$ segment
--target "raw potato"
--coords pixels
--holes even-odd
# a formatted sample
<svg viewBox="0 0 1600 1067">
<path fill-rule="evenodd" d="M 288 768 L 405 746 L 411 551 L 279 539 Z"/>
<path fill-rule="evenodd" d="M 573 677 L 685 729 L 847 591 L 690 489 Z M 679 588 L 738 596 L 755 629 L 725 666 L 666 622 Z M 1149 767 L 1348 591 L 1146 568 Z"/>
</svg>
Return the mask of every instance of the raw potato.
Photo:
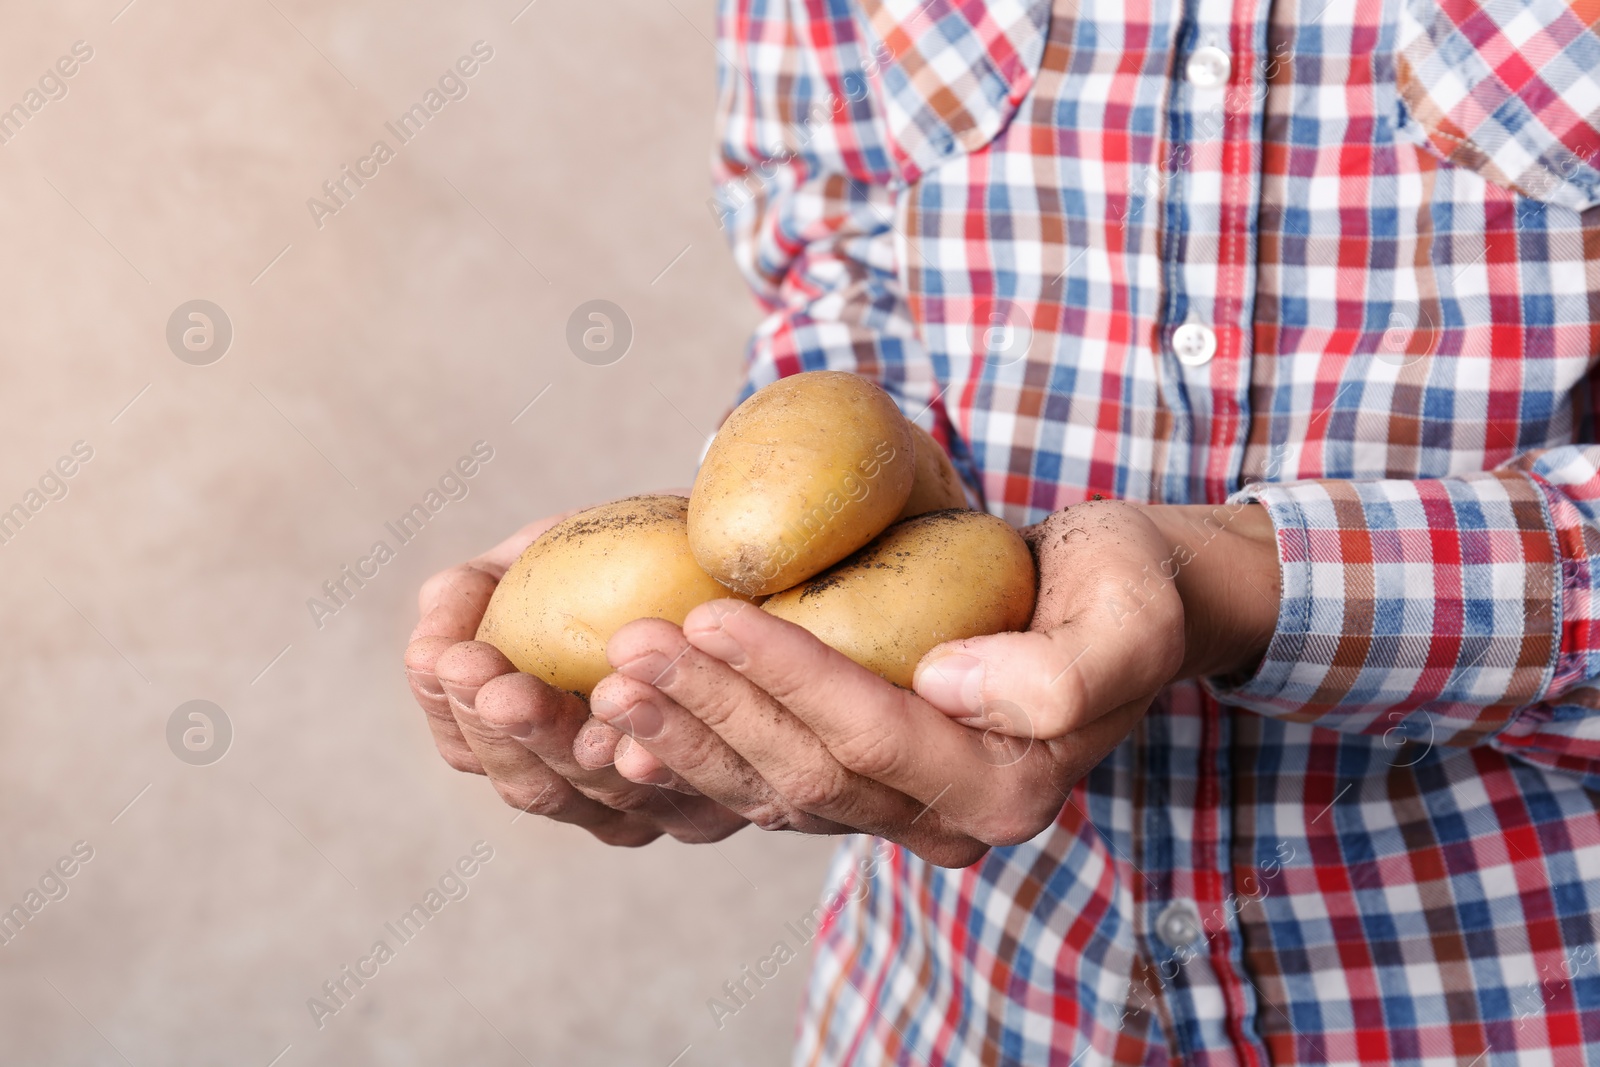
<svg viewBox="0 0 1600 1067">
<path fill-rule="evenodd" d="M 762 609 L 801 626 L 846 656 L 895 684 L 910 688 L 917 663 L 932 647 L 949 640 L 1026 629 L 1032 615 L 1036 585 L 1035 567 L 1029 548 L 1018 533 L 1003 520 L 983 512 L 955 509 L 929 513 L 894 525 L 860 552 L 802 585 L 769 598 Z"/>
<path fill-rule="evenodd" d="M 608 639 L 623 625 L 638 618 L 661 618 L 681 625 L 690 609 L 709 600 L 736 595 L 701 571 L 689 551 L 687 528 L 688 499 L 678 496 L 639 496 L 588 509 L 557 524 L 534 541 L 498 582 L 476 636 L 499 649 L 520 670 L 537 676 L 553 686 L 585 696 L 612 670 L 604 654 Z"/>
<path fill-rule="evenodd" d="M 919 426 L 912 424 L 914 439 L 915 479 L 911 494 L 896 520 L 900 521 L 936 510 L 967 507 L 967 499 L 960 479 L 945 451 L 931 435 Z"/>
<path fill-rule="evenodd" d="M 916 468 L 911 425 L 883 390 L 855 374 L 817 370 L 784 378 L 756 392 L 729 416 L 708 449 L 689 500 L 689 541 L 700 567 L 727 586 L 753 596 L 784 590 L 832 565 L 871 540 L 895 519 L 911 494 Z"/>
</svg>

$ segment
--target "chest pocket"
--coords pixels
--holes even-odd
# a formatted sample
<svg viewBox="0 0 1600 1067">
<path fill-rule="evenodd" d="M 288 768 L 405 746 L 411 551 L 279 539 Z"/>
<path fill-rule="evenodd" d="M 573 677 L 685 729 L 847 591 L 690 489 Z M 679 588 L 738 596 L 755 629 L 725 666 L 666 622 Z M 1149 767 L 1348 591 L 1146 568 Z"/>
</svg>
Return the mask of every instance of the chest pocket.
<svg viewBox="0 0 1600 1067">
<path fill-rule="evenodd" d="M 1581 211 L 1600 202 L 1600 35 L 1580 11 L 1600 12 L 1587 0 L 1490 0 L 1481 4 L 1464 0 L 1399 0 L 1396 83 L 1405 112 L 1401 127 L 1418 143 L 1453 165 L 1469 168 L 1494 183 L 1540 201 Z"/>
<path fill-rule="evenodd" d="M 857 18 L 881 73 L 878 84 L 896 165 L 908 184 L 949 159 L 981 150 L 1003 130 L 1034 83 L 1044 52 L 1050 14 L 1050 0 L 857 0 Z"/>
</svg>

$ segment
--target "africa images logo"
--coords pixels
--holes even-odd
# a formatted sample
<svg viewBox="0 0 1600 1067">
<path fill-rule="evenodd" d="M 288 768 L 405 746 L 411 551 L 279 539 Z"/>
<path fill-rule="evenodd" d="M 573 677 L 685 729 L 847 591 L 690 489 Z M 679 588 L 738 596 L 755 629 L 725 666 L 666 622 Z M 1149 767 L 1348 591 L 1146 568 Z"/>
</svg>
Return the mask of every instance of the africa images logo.
<svg viewBox="0 0 1600 1067">
<path fill-rule="evenodd" d="M 322 582 L 323 597 L 308 597 L 305 603 L 315 629 L 322 630 L 326 620 L 342 611 L 368 582 L 378 576 L 382 567 L 398 556 L 399 550 L 416 538 L 433 518 L 450 503 L 466 499 L 470 492 L 470 482 L 495 456 L 493 446 L 480 439 L 472 445 L 469 453 L 458 458 L 416 504 L 395 519 L 384 523 L 385 532 L 395 540 L 391 547 L 388 537 L 377 539 L 366 554 L 357 558 L 353 564 L 343 564 L 335 577 Z"/>
<path fill-rule="evenodd" d="M 78 73 L 82 64 L 88 62 L 94 55 L 94 49 L 84 40 L 73 42 L 69 55 L 62 55 L 39 78 L 35 87 L 30 87 L 17 102 L 0 111 L 0 144 L 7 144 L 21 132 L 24 126 L 50 103 L 64 99 L 69 93 L 68 81 Z"/>
<path fill-rule="evenodd" d="M 377 177 L 382 167 L 396 158 L 398 150 L 416 137 L 433 117 L 441 112 L 449 102 L 465 99 L 471 90 L 468 83 L 494 55 L 494 48 L 480 39 L 471 46 L 470 54 L 462 56 L 437 79 L 437 87 L 430 87 L 422 95 L 421 99 L 402 112 L 394 121 L 385 123 L 385 129 L 395 138 L 396 146 L 381 138 L 374 141 L 367 154 L 357 159 L 353 165 L 343 164 L 337 176 L 324 182 L 321 189 L 327 199 L 308 198 L 305 204 L 318 230 L 324 227 L 326 218 L 338 214 L 368 181 Z"/>
</svg>

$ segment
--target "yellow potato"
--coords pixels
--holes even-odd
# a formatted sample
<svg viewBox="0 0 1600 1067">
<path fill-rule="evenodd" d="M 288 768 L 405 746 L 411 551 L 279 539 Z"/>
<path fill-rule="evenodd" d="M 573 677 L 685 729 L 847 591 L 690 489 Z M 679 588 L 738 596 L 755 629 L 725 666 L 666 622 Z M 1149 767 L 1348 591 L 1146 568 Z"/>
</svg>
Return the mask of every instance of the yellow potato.
<svg viewBox="0 0 1600 1067">
<path fill-rule="evenodd" d="M 911 494 L 895 521 L 900 521 L 932 511 L 968 507 L 961 480 L 944 450 L 930 434 L 919 426 L 912 424 L 914 439 L 915 478 Z"/>
<path fill-rule="evenodd" d="M 909 688 L 918 662 L 931 649 L 944 641 L 1025 629 L 1032 615 L 1036 588 L 1035 566 L 1029 548 L 1018 533 L 1001 519 L 983 512 L 954 509 L 928 513 L 892 526 L 868 546 L 821 575 L 766 600 L 762 609 L 803 627 L 851 659 L 896 684 Z"/>
<path fill-rule="evenodd" d="M 915 478 L 914 439 L 910 424 L 884 391 L 861 377 L 844 372 L 816 371 L 783 378 L 752 395 L 731 414 L 709 447 L 689 499 L 689 542 L 700 567 L 727 586 L 753 596 L 783 590 L 819 572 L 866 544 L 894 520 L 910 495 Z"/>
<path fill-rule="evenodd" d="M 499 649 L 519 670 L 537 676 L 553 686 L 585 696 L 612 670 L 605 656 L 606 643 L 622 625 L 639 618 L 660 618 L 681 625 L 691 608 L 719 597 L 736 596 L 697 567 L 688 547 L 686 498 L 678 496 L 639 496 L 596 507 L 566 519 L 541 535 L 506 572 L 493 594 L 476 636 Z"/>
</svg>

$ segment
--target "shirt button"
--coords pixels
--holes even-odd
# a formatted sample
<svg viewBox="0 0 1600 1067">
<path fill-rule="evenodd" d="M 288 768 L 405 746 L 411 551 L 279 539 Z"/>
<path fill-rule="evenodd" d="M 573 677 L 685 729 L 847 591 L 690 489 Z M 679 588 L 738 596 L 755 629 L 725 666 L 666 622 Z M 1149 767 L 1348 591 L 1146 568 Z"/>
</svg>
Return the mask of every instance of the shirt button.
<svg viewBox="0 0 1600 1067">
<path fill-rule="evenodd" d="M 1176 901 L 1169 904 L 1158 916 L 1156 922 L 1156 934 L 1159 940 L 1169 948 L 1180 949 L 1193 943 L 1201 934 L 1199 919 L 1193 908 L 1186 903 Z"/>
<path fill-rule="evenodd" d="M 1195 367 L 1203 365 L 1212 359 L 1217 349 L 1217 339 L 1213 329 L 1198 323 L 1188 322 L 1181 325 L 1174 331 L 1172 341 L 1174 352 L 1179 361 L 1187 366 Z"/>
<path fill-rule="evenodd" d="M 1231 60 L 1228 54 L 1218 47 L 1209 45 L 1200 48 L 1191 54 L 1186 67 L 1187 80 L 1198 89 L 1215 89 L 1227 84 L 1231 71 Z"/>
</svg>

